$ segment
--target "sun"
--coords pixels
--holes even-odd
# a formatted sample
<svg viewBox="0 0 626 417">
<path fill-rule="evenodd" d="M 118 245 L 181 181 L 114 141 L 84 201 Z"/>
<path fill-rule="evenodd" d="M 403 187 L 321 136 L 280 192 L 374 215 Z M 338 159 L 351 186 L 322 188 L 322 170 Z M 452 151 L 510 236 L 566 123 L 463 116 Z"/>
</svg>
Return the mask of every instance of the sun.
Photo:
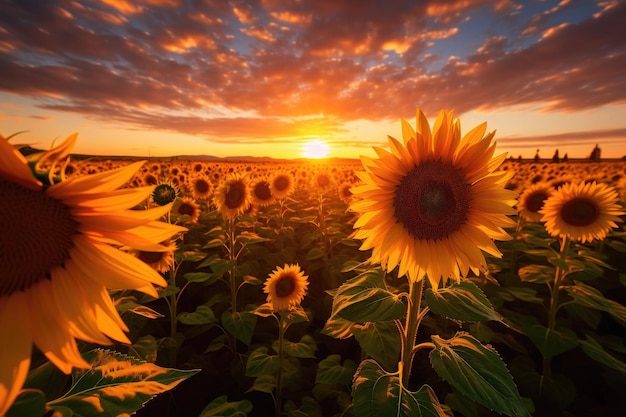
<svg viewBox="0 0 626 417">
<path fill-rule="evenodd" d="M 328 144 L 318 139 L 304 143 L 303 146 L 302 153 L 305 158 L 323 158 L 327 156 L 329 152 L 329 148 Z"/>
</svg>

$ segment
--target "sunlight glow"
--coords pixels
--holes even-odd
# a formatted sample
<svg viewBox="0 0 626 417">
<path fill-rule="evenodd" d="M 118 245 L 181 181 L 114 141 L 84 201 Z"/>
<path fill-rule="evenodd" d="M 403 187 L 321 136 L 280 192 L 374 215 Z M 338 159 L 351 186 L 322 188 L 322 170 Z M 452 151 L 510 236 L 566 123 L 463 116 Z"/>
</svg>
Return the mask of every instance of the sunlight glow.
<svg viewBox="0 0 626 417">
<path fill-rule="evenodd" d="M 324 142 L 320 140 L 315 140 L 304 143 L 302 151 L 302 155 L 306 158 L 323 158 L 327 156 L 329 151 L 329 146 Z"/>
</svg>

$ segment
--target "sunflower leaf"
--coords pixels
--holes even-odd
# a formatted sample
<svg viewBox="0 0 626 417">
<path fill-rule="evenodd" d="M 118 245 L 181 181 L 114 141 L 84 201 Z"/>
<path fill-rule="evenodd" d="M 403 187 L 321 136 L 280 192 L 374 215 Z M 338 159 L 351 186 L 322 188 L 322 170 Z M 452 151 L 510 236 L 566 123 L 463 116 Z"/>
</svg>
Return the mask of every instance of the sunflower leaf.
<svg viewBox="0 0 626 417">
<path fill-rule="evenodd" d="M 362 349 L 370 356 L 377 361 L 386 369 L 395 369 L 399 359 L 401 344 L 400 334 L 396 325 L 394 322 L 369 322 L 364 325 L 356 324 L 352 327 L 352 331 L 356 340 L 358 341 Z"/>
<path fill-rule="evenodd" d="M 625 375 L 626 375 L 626 364 L 620 361 L 614 357 L 604 350 L 600 343 L 590 336 L 586 334 L 587 340 L 581 342 L 581 346 L 583 350 L 590 358 L 607 366 L 610 368 L 618 371 Z"/>
<path fill-rule="evenodd" d="M 338 354 L 332 354 L 319 362 L 315 380 L 315 384 L 340 385 L 350 385 L 354 374 L 356 370 L 356 365 L 352 360 L 346 359 L 341 365 L 341 356 Z"/>
<path fill-rule="evenodd" d="M 43 416 L 46 412 L 46 395 L 40 390 L 31 389 L 31 390 L 21 392 L 4 417 L 22 417 L 20 416 L 38 417 Z"/>
<path fill-rule="evenodd" d="M 225 329 L 239 340 L 247 345 L 250 344 L 256 323 L 257 317 L 256 315 L 248 311 L 244 311 L 232 313 L 230 310 L 225 310 L 221 316 L 221 323 Z"/>
<path fill-rule="evenodd" d="M 252 411 L 253 407 L 252 403 L 246 399 L 240 401 L 228 402 L 226 395 L 222 395 L 213 400 L 204 408 L 199 417 L 236 417 L 247 416 Z"/>
<path fill-rule="evenodd" d="M 468 333 L 460 332 L 453 338 L 446 340 L 436 335 L 430 337 L 436 346 L 430 353 L 430 358 L 433 369 L 463 395 L 498 413 L 519 417 L 531 415 L 525 407 L 515 384 L 505 364 L 495 350 L 489 346 L 485 346 Z"/>
<path fill-rule="evenodd" d="M 217 320 L 213 311 L 209 306 L 204 304 L 198 306 L 194 312 L 183 312 L 178 315 L 177 319 L 180 323 L 188 325 L 194 325 L 209 324 L 213 323 Z"/>
<path fill-rule="evenodd" d="M 388 321 L 403 318 L 406 312 L 406 306 L 400 296 L 387 290 L 384 283 L 384 274 L 380 269 L 375 271 L 369 271 L 347 281 L 339 287 L 333 298 L 332 314 L 351 321 L 360 323 Z"/>
<path fill-rule="evenodd" d="M 416 392 L 411 392 L 401 385 L 398 373 L 388 373 L 380 367 L 374 360 L 368 359 L 361 363 L 356 372 L 353 381 L 352 392 L 355 415 L 363 417 L 395 416 L 400 417 L 419 416 L 426 417 L 446 417 L 444 412 L 432 389 L 428 385 L 424 385 Z"/>
<path fill-rule="evenodd" d="M 524 319 L 521 324 L 524 332 L 539 350 L 544 358 L 549 358 L 573 349 L 577 346 L 579 342 L 576 334 L 568 328 L 563 327 L 559 330 L 549 329 L 538 323 L 535 318 L 529 316 Z"/>
<path fill-rule="evenodd" d="M 451 319 L 465 321 L 473 321 L 490 320 L 501 321 L 501 317 L 494 309 L 491 303 L 481 289 L 470 281 L 462 281 L 462 282 L 434 291 L 429 288 L 426 290 L 425 299 L 431 309 L 434 313 Z"/>
<path fill-rule="evenodd" d="M 561 287 L 573 298 L 573 302 L 588 307 L 607 312 L 621 324 L 626 327 L 626 307 L 615 301 L 606 299 L 600 291 L 579 281 L 575 281 L 575 285 Z"/>
<path fill-rule="evenodd" d="M 264 375 L 274 375 L 278 370 L 279 366 L 279 359 L 277 355 L 272 355 L 268 354 L 268 348 L 264 346 L 258 348 L 251 352 L 247 360 L 245 372 L 246 376 L 258 377 Z"/>
<path fill-rule="evenodd" d="M 96 349 L 83 354 L 84 359 L 91 364 L 91 368 L 87 370 L 76 370 L 72 376 L 72 386 L 65 395 L 47 403 L 49 407 L 61 415 L 129 415 L 143 407 L 145 403 L 156 395 L 171 389 L 184 380 L 196 374 L 200 370 L 180 370 L 160 367 L 117 352 L 101 349 Z M 66 410 L 71 410 L 73 414 L 66 414 Z"/>
</svg>

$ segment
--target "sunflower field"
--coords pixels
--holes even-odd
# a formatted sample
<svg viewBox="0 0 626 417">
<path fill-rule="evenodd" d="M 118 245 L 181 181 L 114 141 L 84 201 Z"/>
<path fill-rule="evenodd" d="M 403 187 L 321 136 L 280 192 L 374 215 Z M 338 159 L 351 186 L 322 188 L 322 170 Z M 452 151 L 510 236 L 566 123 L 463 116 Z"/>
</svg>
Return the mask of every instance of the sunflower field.
<svg viewBox="0 0 626 417">
<path fill-rule="evenodd" d="M 376 149 L 378 159 L 249 162 L 159 159 L 141 160 L 69 157 L 76 135 L 46 152 L 22 155 L 11 137 L 0 141 L 0 416 L 312 416 L 590 416 L 621 415 L 626 409 L 626 230 L 626 161 L 535 161 L 504 159 L 483 125 L 462 134 L 458 121 L 443 111 L 431 129 L 419 110 L 415 127 L 403 121 L 403 140 L 389 139 L 389 149 Z"/>
</svg>

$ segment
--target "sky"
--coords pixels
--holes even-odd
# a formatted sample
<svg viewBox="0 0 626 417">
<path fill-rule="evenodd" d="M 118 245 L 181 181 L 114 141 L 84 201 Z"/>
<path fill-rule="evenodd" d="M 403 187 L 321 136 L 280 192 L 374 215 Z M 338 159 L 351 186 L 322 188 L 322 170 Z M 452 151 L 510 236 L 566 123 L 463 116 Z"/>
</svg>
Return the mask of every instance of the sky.
<svg viewBox="0 0 626 417">
<path fill-rule="evenodd" d="M 305 144 L 316 139 L 329 145 L 329 156 L 342 157 L 376 156 L 372 146 L 387 148 L 387 135 L 402 139 L 400 118 L 414 124 L 418 107 L 432 122 L 441 109 L 454 109 L 463 133 L 485 121 L 489 131 L 496 130 L 497 152 L 531 159 L 538 149 L 542 158 L 551 158 L 556 150 L 573 158 L 586 158 L 598 143 L 604 158 L 622 158 L 626 153 L 626 1 L 606 0 L 446 0 L 345 0 L 234 0 L 0 0 L 0 131 L 5 136 L 25 130 L 11 141 L 45 148 L 76 131 L 79 135 L 74 152 L 96 155 L 162 156 L 183 155 L 302 157 Z"/>
</svg>

